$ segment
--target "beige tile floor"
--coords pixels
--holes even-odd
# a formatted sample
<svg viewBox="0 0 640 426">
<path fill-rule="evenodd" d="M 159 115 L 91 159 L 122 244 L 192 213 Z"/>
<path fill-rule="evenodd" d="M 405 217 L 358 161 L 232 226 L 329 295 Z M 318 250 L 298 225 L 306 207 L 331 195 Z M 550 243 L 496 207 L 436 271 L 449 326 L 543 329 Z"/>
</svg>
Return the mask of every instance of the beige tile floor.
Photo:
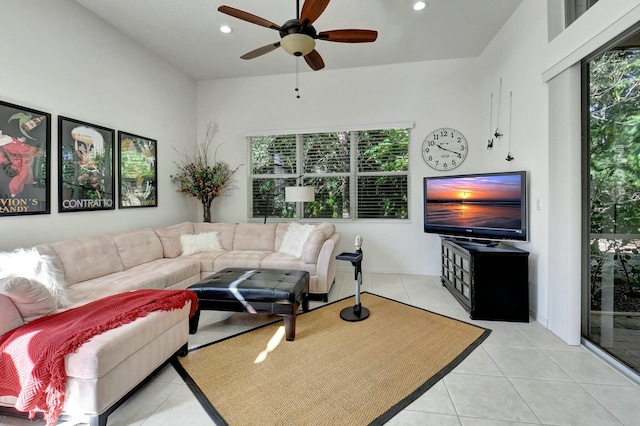
<svg viewBox="0 0 640 426">
<path fill-rule="evenodd" d="M 475 321 L 475 323 L 493 330 L 489 338 L 447 376 L 390 421 L 389 425 L 455 425 L 459 426 L 516 425 L 640 425 L 640 388 L 581 346 L 569 346 L 536 322 L 518 323 Z M 147 426 L 182 425 L 198 426 L 213 424 L 173 367 L 168 366 L 108 418 L 108 426 L 142 425 Z M 440 285 L 439 277 L 392 274 L 364 274 L 362 290 L 374 293 L 462 320 L 472 322 L 457 301 Z M 195 347 L 243 331 L 272 320 L 273 317 L 237 313 L 203 312 L 198 333 L 191 336 L 189 347 Z M 335 284 L 330 294 L 330 301 L 354 295 L 353 272 L 338 272 Z M 42 425 L 42 423 L 0 416 L 0 426 Z M 321 306 L 322 302 L 312 302 L 311 307 Z"/>
</svg>

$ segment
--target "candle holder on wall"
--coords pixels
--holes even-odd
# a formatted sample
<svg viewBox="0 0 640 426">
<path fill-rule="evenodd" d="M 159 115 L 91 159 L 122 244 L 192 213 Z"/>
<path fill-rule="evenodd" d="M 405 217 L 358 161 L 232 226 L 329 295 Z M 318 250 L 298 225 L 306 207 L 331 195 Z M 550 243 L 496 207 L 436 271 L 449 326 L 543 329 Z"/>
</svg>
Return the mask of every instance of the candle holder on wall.
<svg viewBox="0 0 640 426">
<path fill-rule="evenodd" d="M 510 91 L 509 108 L 509 124 L 508 129 L 509 127 L 508 136 L 508 152 L 507 157 L 504 159 L 509 162 L 513 160 L 514 158 L 511 154 L 510 150 L 512 129 L 511 131 L 512 123 L 512 100 L 513 96 L 512 91 Z"/>
<path fill-rule="evenodd" d="M 493 139 L 491 134 L 492 124 L 493 103 L 493 92 L 491 92 L 490 101 L 490 111 L 489 130 L 489 137 L 487 146 L 487 150 L 493 147 Z"/>
<path fill-rule="evenodd" d="M 497 139 L 503 136 L 503 133 L 500 133 L 499 128 L 500 113 L 501 103 L 502 83 L 502 78 L 500 78 L 499 90 L 498 97 L 498 105 L 497 112 L 496 125 L 496 129 L 493 135 L 496 139 Z"/>
</svg>

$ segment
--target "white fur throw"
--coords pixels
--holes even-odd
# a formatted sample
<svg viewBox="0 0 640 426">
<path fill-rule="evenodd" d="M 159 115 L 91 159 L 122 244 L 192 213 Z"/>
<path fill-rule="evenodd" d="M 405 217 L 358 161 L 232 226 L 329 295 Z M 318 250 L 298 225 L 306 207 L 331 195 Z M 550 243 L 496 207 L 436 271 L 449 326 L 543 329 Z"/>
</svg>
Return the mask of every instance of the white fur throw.
<svg viewBox="0 0 640 426">
<path fill-rule="evenodd" d="M 207 232 L 209 233 L 189 234 L 184 234 L 180 236 L 182 248 L 182 255 L 189 255 L 202 252 L 205 252 L 222 249 L 219 241 L 217 232 Z"/>
<path fill-rule="evenodd" d="M 18 249 L 9 253 L 4 252 L 0 254 L 0 279 L 12 276 L 17 276 L 36 281 L 43 285 L 51 294 L 59 308 L 65 307 L 70 304 L 66 291 L 66 285 L 62 273 L 56 269 L 50 256 L 42 255 L 34 248 L 29 249 Z"/>
<path fill-rule="evenodd" d="M 278 252 L 298 258 L 302 257 L 303 248 L 307 239 L 315 228 L 315 225 L 305 224 L 299 224 L 294 222 L 289 224 L 289 226 L 285 234 Z"/>
</svg>

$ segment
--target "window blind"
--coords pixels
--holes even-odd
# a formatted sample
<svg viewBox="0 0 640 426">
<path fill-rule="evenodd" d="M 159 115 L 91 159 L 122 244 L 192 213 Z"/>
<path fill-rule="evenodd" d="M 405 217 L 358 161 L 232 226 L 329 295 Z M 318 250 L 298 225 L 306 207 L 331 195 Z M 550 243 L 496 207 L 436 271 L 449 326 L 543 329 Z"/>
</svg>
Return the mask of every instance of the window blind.
<svg viewBox="0 0 640 426">
<path fill-rule="evenodd" d="M 250 182 L 251 217 L 306 218 L 355 220 L 360 219 L 408 219 L 408 150 L 409 128 L 353 130 L 277 135 L 248 136 L 252 164 Z M 284 202 L 284 187 L 302 184 L 315 187 L 315 201 L 299 206 Z"/>
</svg>

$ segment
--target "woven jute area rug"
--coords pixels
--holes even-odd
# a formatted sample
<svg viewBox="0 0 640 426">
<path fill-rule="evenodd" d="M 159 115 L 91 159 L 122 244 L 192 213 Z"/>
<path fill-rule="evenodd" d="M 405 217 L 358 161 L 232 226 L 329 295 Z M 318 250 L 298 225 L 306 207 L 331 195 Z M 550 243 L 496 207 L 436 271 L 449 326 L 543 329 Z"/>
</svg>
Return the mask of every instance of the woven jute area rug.
<svg viewBox="0 0 640 426">
<path fill-rule="evenodd" d="M 285 341 L 282 320 L 190 351 L 186 357 L 175 360 L 174 365 L 216 424 L 245 425 L 376 425 L 383 424 L 421 395 L 456 366 L 489 335 L 490 330 L 368 293 L 362 293 L 362 305 L 371 311 L 370 317 L 361 322 L 348 322 L 341 319 L 339 314 L 342 309 L 354 304 L 354 297 L 347 298 L 298 315 L 295 341 Z"/>
</svg>

